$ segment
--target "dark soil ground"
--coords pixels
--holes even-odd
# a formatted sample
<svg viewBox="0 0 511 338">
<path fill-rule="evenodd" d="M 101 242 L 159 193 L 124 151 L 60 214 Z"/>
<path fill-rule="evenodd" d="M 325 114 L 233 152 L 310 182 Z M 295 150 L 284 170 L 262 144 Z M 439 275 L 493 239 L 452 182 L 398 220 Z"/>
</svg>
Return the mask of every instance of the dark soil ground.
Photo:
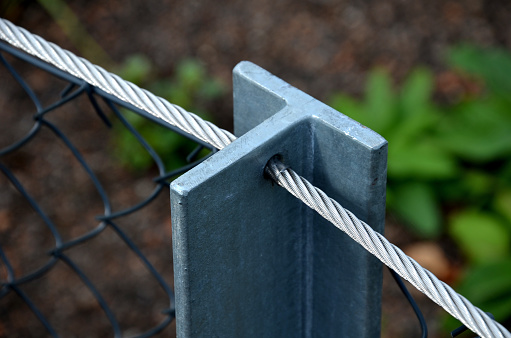
<svg viewBox="0 0 511 338">
<path fill-rule="evenodd" d="M 437 82 L 436 95 L 439 100 L 448 100 L 457 90 L 457 77 L 445 69 L 444 55 L 448 47 L 459 42 L 470 42 L 485 46 L 500 46 L 511 50 L 511 5 L 509 1 L 455 0 L 409 1 L 401 0 L 379 1 L 286 0 L 236 1 L 163 1 L 153 2 L 138 0 L 86 1 L 68 1 L 90 35 L 110 57 L 90 61 L 105 65 L 121 63 L 128 55 L 143 54 L 152 60 L 160 77 L 172 76 L 179 61 L 195 57 L 205 65 L 209 73 L 229 84 L 233 67 L 241 60 L 250 60 L 320 100 L 326 101 L 331 93 L 341 91 L 361 96 L 367 72 L 377 65 L 388 68 L 397 84 L 416 65 L 426 65 L 434 70 Z M 31 143 L 22 151 L 5 159 L 31 192 L 38 198 L 65 236 L 76 237 L 96 225 L 89 222 L 103 209 L 95 190 L 70 155 L 51 134 L 43 133 L 36 143 Z M 162 317 L 158 312 L 166 306 L 158 289 L 137 260 L 114 234 L 106 233 L 69 253 L 109 299 L 126 333 L 135 333 L 155 325 Z M 114 204 L 119 208 L 133 204 L 148 195 L 153 186 L 151 179 L 157 174 L 135 175 L 119 164 L 106 146 L 111 144 L 103 124 L 84 102 L 78 101 L 71 105 L 75 111 L 60 110 L 52 117 L 73 139 L 104 183 Z M 74 274 L 61 263 L 47 276 L 24 289 L 65 336 L 111 336 L 109 325 L 96 303 Z M 15 272 L 24 273 L 46 259 L 45 252 L 51 245 L 39 220 L 4 177 L 0 175 L 0 244 L 14 263 Z M 151 207 L 122 225 L 172 286 L 171 237 L 168 198 L 165 192 Z M 30 129 L 33 110 L 30 103 L 4 70 L 0 68 L 0 149 L 15 140 Z M 0 3 L 0 16 L 80 55 L 80 47 L 75 46 L 58 25 L 36 2 L 7 0 Z M 456 253 L 443 243 L 422 243 L 389 217 L 386 233 L 390 240 L 423 261 L 434 255 L 439 258 L 428 267 L 452 283 L 459 268 Z M 416 318 L 386 271 L 384 277 L 382 337 L 413 337 L 419 335 Z M 0 300 L 0 337 L 44 336 L 43 328 L 23 303 L 12 294 Z M 425 315 L 430 328 L 430 337 L 445 337 L 449 334 L 442 326 L 443 311 L 417 292 L 412 291 Z M 232 129 L 231 98 L 226 97 L 210 108 L 215 122 L 226 129 Z M 23 68 L 30 83 L 44 96 L 59 87 L 41 73 Z M 160 335 L 169 336 L 175 330 L 172 326 Z M 5 269 L 1 268 L 1 278 L 5 281 Z"/>
</svg>

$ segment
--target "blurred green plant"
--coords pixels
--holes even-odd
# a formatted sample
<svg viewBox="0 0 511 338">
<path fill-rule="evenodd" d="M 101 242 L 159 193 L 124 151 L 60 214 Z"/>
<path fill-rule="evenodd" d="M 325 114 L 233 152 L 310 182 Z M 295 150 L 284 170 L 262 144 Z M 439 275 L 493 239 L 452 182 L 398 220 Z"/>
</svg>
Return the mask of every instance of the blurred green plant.
<svg viewBox="0 0 511 338">
<path fill-rule="evenodd" d="M 420 237 L 435 238 L 445 234 L 451 237 L 466 257 L 467 268 L 459 284 L 460 292 L 485 310 L 493 313 L 498 321 L 511 318 L 511 83 L 511 54 L 507 51 L 496 49 L 484 49 L 466 45 L 452 48 L 448 55 L 448 63 L 460 77 L 478 84 L 484 89 L 477 93 L 464 93 L 453 103 L 440 105 L 433 100 L 434 80 L 431 71 L 425 68 L 419 68 L 412 71 L 399 89 L 394 89 L 389 73 L 382 69 L 374 69 L 369 75 L 364 98 L 358 100 L 343 94 L 335 94 L 330 101 L 330 105 L 382 135 L 389 141 L 388 160 L 388 193 L 387 204 L 389 211 L 395 214 L 413 231 Z"/>
<path fill-rule="evenodd" d="M 211 117 L 206 115 L 205 110 L 216 100 L 225 94 L 227 88 L 221 82 L 207 75 L 205 68 L 199 61 L 192 59 L 187 59 L 178 63 L 173 78 L 156 79 L 153 65 L 146 57 L 139 55 L 134 55 L 127 58 L 117 72 L 124 79 L 134 83 L 169 101 L 210 121 Z M 186 157 L 196 146 L 194 142 L 151 121 L 137 114 L 126 110 L 122 110 L 123 114 L 130 123 L 162 158 L 167 168 L 172 169 L 184 165 Z M 132 134 L 117 120 L 114 126 L 113 142 L 115 143 L 116 156 L 124 166 L 133 171 L 140 172 L 147 170 L 154 162 L 149 154 Z M 205 155 L 208 151 L 204 150 L 198 157 Z"/>
</svg>

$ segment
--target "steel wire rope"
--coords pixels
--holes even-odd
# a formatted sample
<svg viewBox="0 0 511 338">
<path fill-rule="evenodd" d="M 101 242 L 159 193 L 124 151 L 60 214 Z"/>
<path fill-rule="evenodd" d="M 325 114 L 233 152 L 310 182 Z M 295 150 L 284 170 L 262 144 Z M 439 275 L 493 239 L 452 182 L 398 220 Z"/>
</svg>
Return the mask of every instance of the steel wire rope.
<svg viewBox="0 0 511 338">
<path fill-rule="evenodd" d="M 266 173 L 277 183 L 348 235 L 395 272 L 476 333 L 484 337 L 502 337 L 511 338 L 511 333 L 473 304 L 416 262 L 354 215 L 291 169 L 283 166 L 281 162 L 273 158 L 268 162 Z M 121 100 L 138 107 L 220 150 L 236 139 L 234 135 L 167 101 L 83 59 L 0 17 L 0 38 L 31 55 L 36 57 L 95 86 Z"/>
<path fill-rule="evenodd" d="M 453 316 L 462 322 L 473 331 L 484 337 L 511 337 L 510 333 L 500 324 L 492 319 L 485 313 L 473 305 L 465 298 L 457 293 L 450 287 L 405 254 L 397 247 L 391 243 L 382 235 L 375 231 L 349 211 L 345 209 L 334 200 L 330 198 L 322 191 L 287 167 L 283 167 L 277 159 L 272 158 L 266 168 L 266 173 L 277 183 L 348 235 L 372 254 Z"/>
<path fill-rule="evenodd" d="M 211 123 L 206 121 L 176 105 L 170 103 L 164 99 L 153 94 L 146 90 L 140 88 L 134 84 L 124 80 L 118 76 L 107 71 L 78 56 L 51 43 L 4 19 L 0 19 L 0 38 L 14 46 L 52 65 L 81 79 L 122 100 L 148 112 L 161 119 L 214 146 L 219 149 L 223 148 L 234 140 L 235 136 Z"/>
</svg>

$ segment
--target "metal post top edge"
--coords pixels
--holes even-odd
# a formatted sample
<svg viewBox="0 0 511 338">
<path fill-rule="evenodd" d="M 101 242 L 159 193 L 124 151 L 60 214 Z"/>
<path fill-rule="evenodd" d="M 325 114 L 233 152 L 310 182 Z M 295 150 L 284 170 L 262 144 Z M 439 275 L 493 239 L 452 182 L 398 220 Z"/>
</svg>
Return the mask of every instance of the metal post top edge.
<svg viewBox="0 0 511 338">
<path fill-rule="evenodd" d="M 386 145 L 387 141 L 379 134 L 340 112 L 293 86 L 259 66 L 249 61 L 242 61 L 234 67 L 233 73 L 243 77 L 251 82 L 252 85 L 256 85 L 277 97 L 281 98 L 290 109 L 301 115 L 308 116 L 313 119 L 317 119 L 324 123 L 357 140 L 369 148 L 377 149 Z"/>
</svg>

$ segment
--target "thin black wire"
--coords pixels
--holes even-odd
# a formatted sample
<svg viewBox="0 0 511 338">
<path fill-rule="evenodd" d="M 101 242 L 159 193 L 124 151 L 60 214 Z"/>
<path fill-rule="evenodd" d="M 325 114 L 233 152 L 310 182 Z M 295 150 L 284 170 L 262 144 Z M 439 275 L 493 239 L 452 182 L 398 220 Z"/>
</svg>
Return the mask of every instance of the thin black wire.
<svg viewBox="0 0 511 338">
<path fill-rule="evenodd" d="M 54 247 L 50 250 L 47 262 L 35 270 L 17 277 L 7 254 L 0 245 L 0 263 L 4 265 L 7 272 L 7 280 L 0 280 L 0 300 L 8 294 L 15 294 L 22 300 L 41 322 L 50 336 L 57 337 L 58 333 L 36 304 L 20 287 L 23 284 L 33 282 L 49 273 L 58 262 L 62 262 L 72 270 L 89 290 L 100 306 L 110 323 L 115 337 L 122 337 L 121 325 L 105 299 L 94 284 L 85 273 L 65 252 L 102 234 L 109 227 L 125 244 L 127 249 L 134 253 L 166 294 L 168 299 L 168 307 L 160 311 L 166 317 L 159 323 L 137 337 L 149 337 L 165 329 L 175 318 L 175 300 L 173 291 L 167 282 L 144 255 L 135 243 L 113 220 L 132 214 L 147 206 L 168 187 L 168 180 L 190 169 L 212 154 L 197 160 L 198 153 L 205 148 L 214 153 L 215 148 L 133 106 L 122 101 L 75 77 L 18 50 L 0 41 L 0 62 L 22 88 L 35 106 L 34 125 L 26 135 L 0 150 L 0 160 L 4 156 L 19 150 L 28 143 L 35 142 L 37 136 L 41 130 L 49 130 L 69 150 L 91 180 L 104 206 L 104 214 L 96 216 L 98 222 L 97 226 L 88 232 L 72 239 L 65 241 L 50 218 L 32 195 L 27 190 L 9 167 L 0 161 L 0 171 L 25 199 L 50 231 L 54 239 Z M 60 107 L 84 95 L 87 97 L 93 109 L 107 127 L 113 126 L 95 98 L 100 97 L 112 112 L 150 155 L 158 169 L 159 175 L 152 180 L 156 186 L 149 196 L 132 206 L 119 211 L 113 211 L 108 195 L 97 177 L 73 143 L 55 124 L 47 120 L 45 116 Z M 177 132 L 198 144 L 197 148 L 188 155 L 187 160 L 189 164 L 171 171 L 167 171 L 163 161 L 160 157 L 121 113 L 117 106 L 122 107 L 139 114 L 166 128 L 171 132 Z M 29 63 L 67 82 L 66 86 L 60 94 L 60 99 L 45 107 L 30 86 L 7 59 L 2 55 L 1 50 Z"/>
<path fill-rule="evenodd" d="M 7 166 L 0 162 L 0 170 L 27 201 L 40 217 L 55 239 L 55 246 L 49 253 L 49 260 L 36 270 L 22 276 L 16 277 L 8 258 L 0 245 L 0 260 L 7 269 L 7 280 L 0 282 L 0 300 L 8 294 L 14 293 L 27 304 L 51 336 L 58 337 L 57 332 L 32 300 L 19 288 L 23 284 L 31 282 L 45 276 L 60 261 L 66 264 L 82 281 L 90 291 L 103 310 L 111 324 L 115 337 L 121 337 L 121 327 L 108 303 L 80 267 L 63 252 L 86 242 L 99 235 L 107 228 L 111 228 L 124 242 L 127 248 L 136 254 L 146 268 L 156 280 L 168 297 L 169 307 L 160 312 L 166 315 L 165 319 L 156 326 L 141 334 L 137 337 L 149 337 L 160 332 L 175 319 L 175 299 L 172 289 L 136 245 L 116 224 L 114 220 L 134 213 L 147 206 L 168 187 L 168 180 L 189 170 L 217 151 L 214 147 L 158 119 L 144 111 L 125 102 L 89 84 L 42 61 L 16 49 L 5 43 L 0 41 L 0 50 L 27 62 L 67 82 L 67 85 L 60 94 L 61 99 L 44 108 L 34 91 L 9 62 L 0 54 L 0 62 L 22 88 L 35 106 L 34 125 L 26 135 L 0 151 L 0 158 L 21 148 L 34 140 L 35 136 L 44 128 L 50 130 L 68 148 L 92 181 L 104 205 L 104 214 L 95 217 L 100 223 L 89 232 L 65 242 L 55 226 L 36 201 L 26 190 L 14 174 Z M 97 102 L 96 97 L 100 97 L 128 131 L 132 134 L 152 158 L 158 169 L 159 176 L 152 180 L 157 185 L 149 196 L 135 205 L 113 213 L 108 196 L 101 183 L 78 150 L 69 139 L 57 126 L 45 119 L 47 114 L 83 95 L 86 95 L 93 109 L 108 128 L 112 124 Z M 127 120 L 116 106 L 121 106 L 193 141 L 199 145 L 185 158 L 189 164 L 168 172 L 161 158 Z M 423 338 L 427 336 L 427 327 L 423 315 L 401 279 L 394 271 L 390 270 L 391 274 L 412 307 L 420 323 Z M 204 148 L 212 151 L 209 155 L 197 160 L 197 156 Z"/>
<path fill-rule="evenodd" d="M 389 270 L 396 283 L 413 309 L 418 320 L 420 324 L 421 330 L 421 338 L 427 338 L 428 334 L 427 324 L 422 313 L 419 308 L 413 297 L 409 292 L 401 278 L 395 271 L 389 268 Z"/>
</svg>

